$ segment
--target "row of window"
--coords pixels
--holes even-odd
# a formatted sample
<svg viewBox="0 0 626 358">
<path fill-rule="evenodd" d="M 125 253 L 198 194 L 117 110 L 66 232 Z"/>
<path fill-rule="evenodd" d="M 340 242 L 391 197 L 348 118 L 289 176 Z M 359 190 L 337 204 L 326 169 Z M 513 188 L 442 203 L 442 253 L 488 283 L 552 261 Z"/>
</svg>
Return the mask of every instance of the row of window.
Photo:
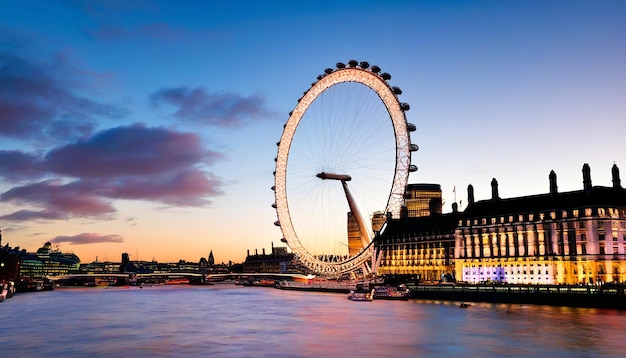
<svg viewBox="0 0 626 358">
<path fill-rule="evenodd" d="M 518 222 L 522 222 L 551 220 L 572 218 L 585 217 L 593 217 L 598 216 L 602 217 L 606 216 L 615 218 L 618 217 L 622 218 L 626 216 L 626 208 L 585 208 L 584 210 L 574 209 L 570 210 L 554 211 L 546 213 L 529 213 L 486 218 L 463 219 L 459 221 L 459 226 L 472 226 L 483 225 L 487 225 L 488 221 L 491 225 Z M 626 223 L 622 223 L 622 225 L 626 225 Z"/>
</svg>

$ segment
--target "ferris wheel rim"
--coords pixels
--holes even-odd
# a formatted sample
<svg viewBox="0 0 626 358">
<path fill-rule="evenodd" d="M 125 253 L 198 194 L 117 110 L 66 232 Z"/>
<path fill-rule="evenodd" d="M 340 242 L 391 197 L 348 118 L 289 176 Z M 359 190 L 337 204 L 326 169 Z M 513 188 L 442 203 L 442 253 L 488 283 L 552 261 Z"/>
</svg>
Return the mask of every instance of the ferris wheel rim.
<svg viewBox="0 0 626 358">
<path fill-rule="evenodd" d="M 411 165 L 411 145 L 408 124 L 406 120 L 405 111 L 396 94 L 385 78 L 377 73 L 366 68 L 354 67 L 342 67 L 331 71 L 327 70 L 325 75 L 319 77 L 299 100 L 286 123 L 281 138 L 278 144 L 278 154 L 276 159 L 275 183 L 274 187 L 275 194 L 275 203 L 278 219 L 277 224 L 281 229 L 284 240 L 298 258 L 310 269 L 324 273 L 339 273 L 349 271 L 360 266 L 370 259 L 373 251 L 373 245 L 369 245 L 357 254 L 342 262 L 328 262 L 322 261 L 313 256 L 304 246 L 298 237 L 292 222 L 287 194 L 286 176 L 290 149 L 295 132 L 303 116 L 314 101 L 325 91 L 338 84 L 348 82 L 355 82 L 366 86 L 373 90 L 384 105 L 392 123 L 395 138 L 396 154 L 393 181 L 387 201 L 385 213 L 389 213 L 393 216 L 398 217 L 404 201 L 404 194 L 407 183 Z"/>
</svg>

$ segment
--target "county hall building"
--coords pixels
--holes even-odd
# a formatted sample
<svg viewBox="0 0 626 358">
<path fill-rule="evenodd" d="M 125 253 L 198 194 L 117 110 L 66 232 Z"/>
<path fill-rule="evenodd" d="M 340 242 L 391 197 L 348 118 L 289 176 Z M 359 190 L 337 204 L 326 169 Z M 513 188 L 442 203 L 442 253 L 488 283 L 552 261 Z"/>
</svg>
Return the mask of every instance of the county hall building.
<svg viewBox="0 0 626 358">
<path fill-rule="evenodd" d="M 592 186 L 590 166 L 583 165 L 583 186 L 581 190 L 559 193 L 555 172 L 549 174 L 549 193 L 513 198 L 499 198 L 497 180 L 492 180 L 492 194 L 490 199 L 475 202 L 472 185 L 468 185 L 467 206 L 463 212 L 457 212 L 455 204 L 451 214 L 443 214 L 433 205 L 428 216 L 411 215 L 407 198 L 407 206 L 400 218 L 389 220 L 386 232 L 378 239 L 377 247 L 381 256 L 378 274 L 418 274 L 422 280 L 435 280 L 447 274 L 455 275 L 456 280 L 473 283 L 496 282 L 519 284 L 576 284 L 626 281 L 625 239 L 626 235 L 626 190 L 622 187 L 617 165 L 612 166 L 612 187 Z M 417 196 L 413 191 L 420 188 L 408 187 L 406 197 Z"/>
</svg>

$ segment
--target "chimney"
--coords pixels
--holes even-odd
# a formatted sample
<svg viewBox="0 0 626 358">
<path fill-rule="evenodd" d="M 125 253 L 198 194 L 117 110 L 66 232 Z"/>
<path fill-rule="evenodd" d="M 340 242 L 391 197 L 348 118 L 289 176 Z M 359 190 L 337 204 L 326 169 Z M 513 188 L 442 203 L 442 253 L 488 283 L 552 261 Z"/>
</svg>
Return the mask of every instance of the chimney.
<svg viewBox="0 0 626 358">
<path fill-rule="evenodd" d="M 558 192 L 557 181 L 556 173 L 552 169 L 549 175 L 549 185 L 550 183 L 549 192 L 551 197 L 552 197 L 556 196 Z"/>
<path fill-rule="evenodd" d="M 475 201 L 474 196 L 474 189 L 472 185 L 470 183 L 467 188 L 468 196 L 468 206 L 474 204 Z"/>
<path fill-rule="evenodd" d="M 454 214 L 458 213 L 458 205 L 455 201 L 452 205 L 452 209 Z"/>
<path fill-rule="evenodd" d="M 498 183 L 496 179 L 494 178 L 493 178 L 491 183 L 492 191 L 492 201 L 497 202 L 495 201 L 499 200 L 498 187 Z"/>
<path fill-rule="evenodd" d="M 583 174 L 583 184 L 585 193 L 589 194 L 591 191 L 592 187 L 590 170 L 590 166 L 586 162 L 583 166 L 582 170 Z"/>
<path fill-rule="evenodd" d="M 265 248 L 262 248 L 262 255 L 265 256 L 266 255 L 265 250 Z"/>
<path fill-rule="evenodd" d="M 615 163 L 614 164 L 612 168 L 612 176 L 613 188 L 616 189 L 621 189 L 621 182 L 619 172 L 619 168 L 617 167 Z"/>
</svg>

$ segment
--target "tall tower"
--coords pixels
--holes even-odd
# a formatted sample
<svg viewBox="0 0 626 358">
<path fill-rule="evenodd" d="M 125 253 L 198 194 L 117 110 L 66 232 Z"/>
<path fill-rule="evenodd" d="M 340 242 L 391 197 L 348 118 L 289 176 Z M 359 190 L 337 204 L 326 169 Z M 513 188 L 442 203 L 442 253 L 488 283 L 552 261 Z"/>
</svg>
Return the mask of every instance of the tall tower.
<svg viewBox="0 0 626 358">
<path fill-rule="evenodd" d="M 381 229 L 386 220 L 386 215 L 383 213 L 379 211 L 373 213 L 372 220 L 372 229 L 374 233 L 378 233 Z"/>
<path fill-rule="evenodd" d="M 213 267 L 214 265 L 214 257 L 211 249 L 209 256 L 208 257 L 208 263 L 209 267 Z"/>
<path fill-rule="evenodd" d="M 405 197 L 405 205 L 407 209 L 409 217 L 423 217 L 435 214 L 442 214 L 442 195 L 441 186 L 438 184 L 409 184 L 407 187 Z"/>
<path fill-rule="evenodd" d="M 348 255 L 352 256 L 357 254 L 363 250 L 363 242 L 362 244 L 359 228 L 355 218 L 352 213 L 353 212 L 348 212 L 347 215 L 348 244 Z"/>
</svg>

